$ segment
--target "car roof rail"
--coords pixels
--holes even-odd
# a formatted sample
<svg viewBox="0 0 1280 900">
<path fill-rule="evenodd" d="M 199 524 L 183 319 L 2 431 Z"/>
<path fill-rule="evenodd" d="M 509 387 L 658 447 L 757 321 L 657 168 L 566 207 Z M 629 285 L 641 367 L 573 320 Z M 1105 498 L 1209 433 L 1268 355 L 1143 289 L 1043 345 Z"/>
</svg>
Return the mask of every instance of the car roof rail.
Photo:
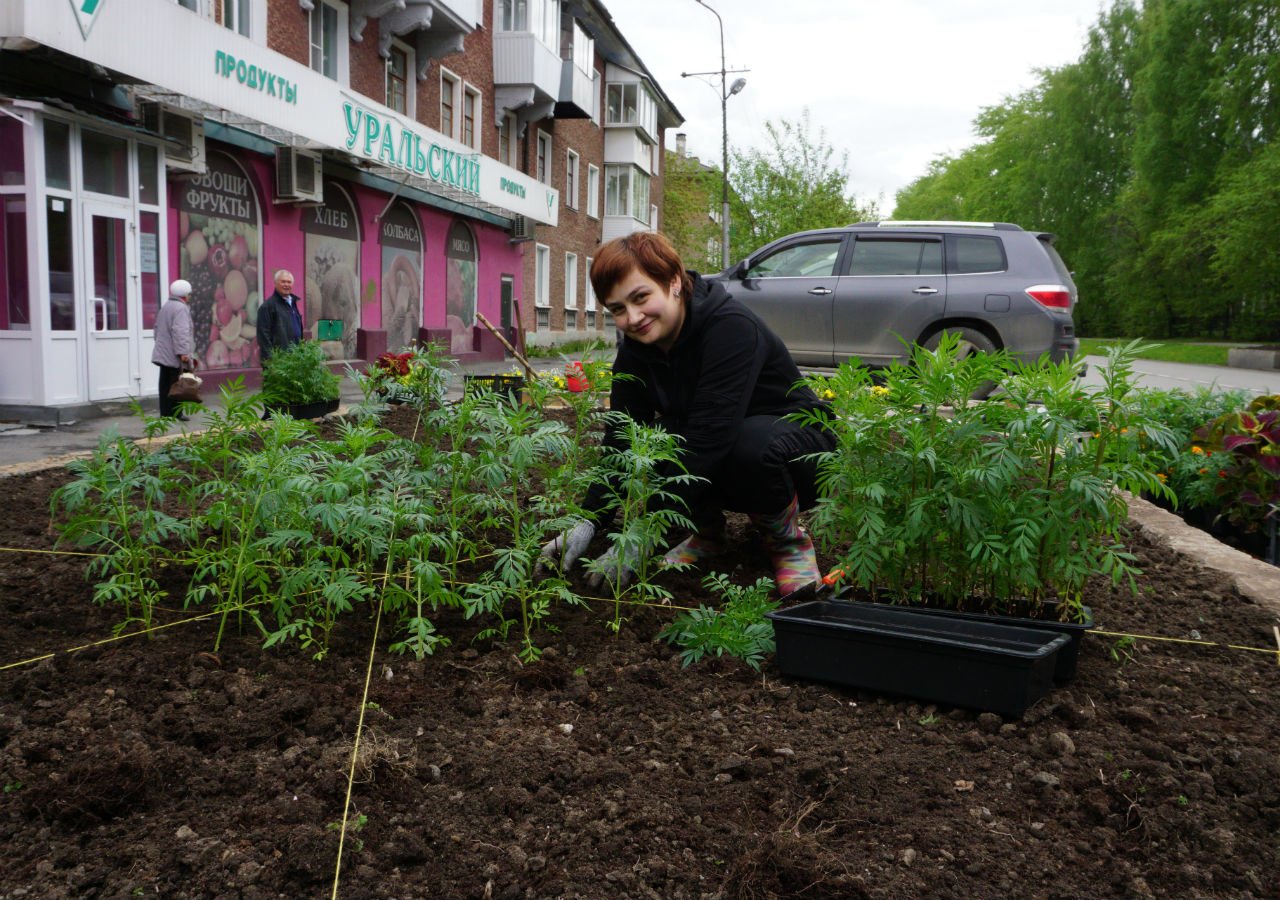
<svg viewBox="0 0 1280 900">
<path fill-rule="evenodd" d="M 1021 227 L 1015 224 L 1002 222 L 988 222 L 941 220 L 883 220 L 856 223 L 850 228 L 867 228 L 878 227 L 882 228 L 915 227 L 982 228 L 1011 231 L 1023 231 Z"/>
</svg>

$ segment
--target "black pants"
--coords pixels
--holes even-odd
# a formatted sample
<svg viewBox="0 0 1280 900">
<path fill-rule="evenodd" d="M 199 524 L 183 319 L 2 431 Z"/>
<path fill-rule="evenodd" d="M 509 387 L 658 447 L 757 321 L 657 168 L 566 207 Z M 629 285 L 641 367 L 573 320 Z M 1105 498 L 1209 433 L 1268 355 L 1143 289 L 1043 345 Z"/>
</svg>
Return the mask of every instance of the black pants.
<svg viewBox="0 0 1280 900">
<path fill-rule="evenodd" d="M 159 379 L 159 414 L 163 417 L 171 417 L 177 414 L 179 402 L 168 397 L 170 388 L 176 383 L 181 372 L 181 368 L 159 365 L 160 372 Z"/>
<path fill-rule="evenodd" d="M 690 517 L 699 528 L 713 527 L 722 520 L 721 511 L 772 514 L 780 512 L 797 496 L 800 509 L 812 508 L 817 498 L 817 463 L 809 455 L 835 449 L 834 436 L 825 429 L 803 426 L 791 421 L 773 416 L 753 416 L 745 419 L 737 440 L 718 470 L 711 477 L 711 489 Z"/>
</svg>

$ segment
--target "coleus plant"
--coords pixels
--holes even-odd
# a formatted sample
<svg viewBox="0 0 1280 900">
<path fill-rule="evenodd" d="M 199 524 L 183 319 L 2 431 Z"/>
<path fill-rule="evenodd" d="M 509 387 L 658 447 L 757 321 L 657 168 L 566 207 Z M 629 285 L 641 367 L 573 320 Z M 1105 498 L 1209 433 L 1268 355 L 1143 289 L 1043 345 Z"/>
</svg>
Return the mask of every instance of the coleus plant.
<svg viewBox="0 0 1280 900">
<path fill-rule="evenodd" d="M 1280 508 L 1280 395 L 1253 399 L 1246 410 L 1224 414 L 1200 429 L 1196 435 L 1209 449 L 1222 452 L 1215 493 L 1222 504 L 1222 513 L 1232 524 L 1250 531 L 1259 529 L 1269 516 L 1275 516 Z"/>
</svg>

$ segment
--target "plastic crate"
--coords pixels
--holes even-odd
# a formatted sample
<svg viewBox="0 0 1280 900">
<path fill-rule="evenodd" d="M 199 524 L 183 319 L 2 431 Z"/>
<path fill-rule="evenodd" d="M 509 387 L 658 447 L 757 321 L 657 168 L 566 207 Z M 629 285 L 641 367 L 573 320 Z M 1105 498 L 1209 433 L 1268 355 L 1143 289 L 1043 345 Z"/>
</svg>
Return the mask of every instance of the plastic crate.
<svg viewBox="0 0 1280 900">
<path fill-rule="evenodd" d="M 825 600 L 813 601 L 767 614 L 775 630 L 777 664 L 784 674 L 1018 717 L 1051 689 L 1057 655 L 1069 642 L 1068 636 L 1019 627 L 924 615 L 909 609 Z"/>
</svg>

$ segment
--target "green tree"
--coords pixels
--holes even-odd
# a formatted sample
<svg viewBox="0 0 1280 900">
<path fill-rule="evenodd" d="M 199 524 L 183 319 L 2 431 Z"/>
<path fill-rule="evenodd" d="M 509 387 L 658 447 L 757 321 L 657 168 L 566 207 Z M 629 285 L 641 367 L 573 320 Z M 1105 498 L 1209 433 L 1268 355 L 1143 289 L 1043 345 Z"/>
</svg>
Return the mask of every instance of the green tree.
<svg viewBox="0 0 1280 900">
<path fill-rule="evenodd" d="M 731 199 L 731 259 L 738 260 L 763 244 L 796 231 L 850 224 L 876 215 L 874 202 L 861 206 L 848 187 L 848 151 L 834 161 L 835 149 L 828 144 L 823 129 L 813 134 L 809 114 L 805 108 L 798 123 L 783 119 L 765 124 L 768 141 L 763 149 L 753 148 L 745 152 L 734 151 L 730 172 L 734 195 Z"/>
<path fill-rule="evenodd" d="M 671 241 L 688 267 L 701 272 L 718 272 L 721 268 L 721 225 L 712 215 L 720 210 L 722 189 L 720 170 L 702 163 L 696 158 L 667 152 L 664 176 L 662 230 Z"/>
<path fill-rule="evenodd" d="M 1208 206 L 1205 231 L 1219 236 L 1210 265 L 1215 276 L 1221 280 L 1223 294 L 1232 298 L 1229 336 L 1252 340 L 1276 340 L 1280 335 L 1280 256 L 1276 251 L 1276 219 L 1280 211 L 1280 144 L 1266 145 L 1251 161 L 1236 169 L 1226 178 Z"/>
</svg>

